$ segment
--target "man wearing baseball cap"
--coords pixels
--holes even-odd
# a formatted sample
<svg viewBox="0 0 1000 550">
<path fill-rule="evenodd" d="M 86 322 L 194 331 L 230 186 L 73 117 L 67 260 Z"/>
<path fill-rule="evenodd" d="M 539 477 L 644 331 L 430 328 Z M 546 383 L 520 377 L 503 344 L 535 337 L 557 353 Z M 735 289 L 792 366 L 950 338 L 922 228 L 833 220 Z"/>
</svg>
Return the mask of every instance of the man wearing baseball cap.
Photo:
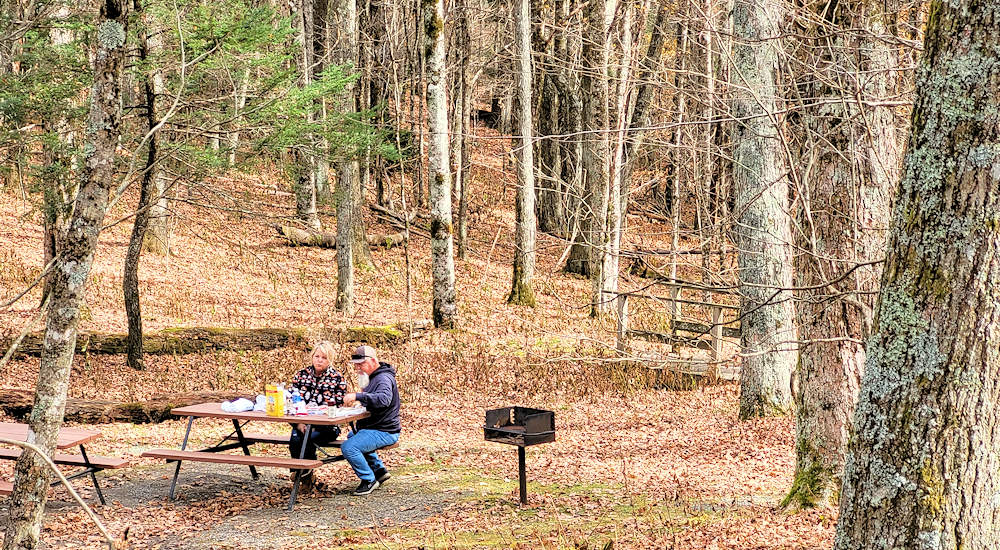
<svg viewBox="0 0 1000 550">
<path fill-rule="evenodd" d="M 350 361 L 359 379 L 360 391 L 344 395 L 344 405 L 348 406 L 359 403 L 367 409 L 371 416 L 356 422 L 356 432 L 350 432 L 341 447 L 342 454 L 362 481 L 353 494 L 358 495 L 368 495 L 390 478 L 390 474 L 375 452 L 379 448 L 394 444 L 398 441 L 401 430 L 399 414 L 400 402 L 394 367 L 390 364 L 378 361 L 374 348 L 364 345 L 355 349 Z"/>
</svg>

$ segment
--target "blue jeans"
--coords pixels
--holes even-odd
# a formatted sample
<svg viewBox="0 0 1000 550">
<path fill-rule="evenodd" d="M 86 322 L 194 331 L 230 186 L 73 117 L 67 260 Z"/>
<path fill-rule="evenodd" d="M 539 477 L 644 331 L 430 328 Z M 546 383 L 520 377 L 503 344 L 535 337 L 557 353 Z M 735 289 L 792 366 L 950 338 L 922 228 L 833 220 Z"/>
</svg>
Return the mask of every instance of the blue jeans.
<svg viewBox="0 0 1000 550">
<path fill-rule="evenodd" d="M 400 434 L 368 429 L 361 429 L 357 433 L 348 432 L 347 439 L 342 443 L 341 450 L 344 457 L 352 467 L 355 473 L 361 480 L 372 481 L 376 480 L 374 472 L 385 469 L 383 464 L 375 452 L 378 449 L 396 443 L 399 439 Z"/>
</svg>

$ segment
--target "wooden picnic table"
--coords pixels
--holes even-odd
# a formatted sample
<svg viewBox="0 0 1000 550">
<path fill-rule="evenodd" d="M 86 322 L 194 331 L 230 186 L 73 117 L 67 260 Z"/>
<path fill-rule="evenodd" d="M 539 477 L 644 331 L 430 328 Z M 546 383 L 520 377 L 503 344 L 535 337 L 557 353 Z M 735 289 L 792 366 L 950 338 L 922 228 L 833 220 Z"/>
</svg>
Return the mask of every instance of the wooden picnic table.
<svg viewBox="0 0 1000 550">
<path fill-rule="evenodd" d="M 112 469 L 121 468 L 128 465 L 128 460 L 119 458 L 88 455 L 84 445 L 102 436 L 99 431 L 68 427 L 62 426 L 59 431 L 56 447 L 59 451 L 75 447 L 79 447 L 80 455 L 56 453 L 50 458 L 56 464 L 82 467 L 83 469 L 66 478 L 72 479 L 89 474 L 101 504 L 106 504 L 105 500 L 96 476 L 96 472 L 106 469 Z M 27 442 L 30 427 L 26 424 L 5 422 L 0 424 L 0 438 Z M 17 460 L 23 451 L 21 447 L 16 448 L 0 448 L 0 460 Z M 9 493 L 11 488 L 10 483 L 1 483 L 0 488 L 0 493 Z"/>
<path fill-rule="evenodd" d="M 67 427 L 62 427 L 59 433 L 56 448 L 60 450 L 84 445 L 101 436 L 100 432 L 96 431 Z M 26 424 L 5 422 L 0 424 L 0 438 L 11 439 L 21 441 L 27 441 L 29 426 Z"/>
<path fill-rule="evenodd" d="M 342 415 L 333 416 L 321 415 L 295 415 L 271 416 L 261 411 L 229 412 L 222 410 L 221 403 L 205 403 L 172 409 L 171 414 L 188 417 L 188 423 L 180 450 L 170 449 L 154 449 L 144 452 L 141 456 L 165 459 L 169 462 L 177 462 L 168 497 L 173 500 L 181 463 L 186 460 L 202 462 L 247 465 L 254 479 L 258 478 L 256 467 L 275 467 L 304 470 L 316 469 L 326 461 L 303 459 L 307 445 L 302 445 L 299 458 L 251 455 L 249 447 L 257 443 L 288 443 L 288 436 L 273 436 L 244 433 L 243 428 L 248 422 L 267 422 L 305 425 L 304 441 L 308 442 L 312 427 L 351 424 L 370 415 L 367 411 L 355 412 L 349 409 Z M 212 446 L 196 451 L 188 451 L 187 446 L 195 418 L 215 418 L 232 420 L 234 431 Z M 296 476 L 287 509 L 293 510 L 302 476 Z M 227 454 L 222 451 L 241 448 L 243 454 Z"/>
</svg>

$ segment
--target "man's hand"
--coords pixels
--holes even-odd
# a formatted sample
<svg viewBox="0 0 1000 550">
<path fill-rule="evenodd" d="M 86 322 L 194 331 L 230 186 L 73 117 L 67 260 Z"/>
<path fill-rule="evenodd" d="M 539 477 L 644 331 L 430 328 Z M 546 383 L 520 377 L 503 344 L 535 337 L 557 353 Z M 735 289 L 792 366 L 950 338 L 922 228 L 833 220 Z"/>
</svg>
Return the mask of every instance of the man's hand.
<svg viewBox="0 0 1000 550">
<path fill-rule="evenodd" d="M 357 402 L 356 393 L 348 393 L 344 395 L 343 402 L 345 407 L 351 406 Z"/>
</svg>

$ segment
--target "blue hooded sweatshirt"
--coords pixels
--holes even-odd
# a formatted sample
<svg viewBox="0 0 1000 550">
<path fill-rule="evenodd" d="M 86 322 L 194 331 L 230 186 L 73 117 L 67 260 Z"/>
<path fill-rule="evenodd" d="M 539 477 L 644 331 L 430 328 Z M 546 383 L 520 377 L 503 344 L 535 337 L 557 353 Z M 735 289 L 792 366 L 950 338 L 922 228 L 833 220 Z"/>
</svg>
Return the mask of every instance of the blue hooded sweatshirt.
<svg viewBox="0 0 1000 550">
<path fill-rule="evenodd" d="M 356 423 L 358 429 L 370 429 L 393 433 L 401 433 L 401 425 L 399 416 L 400 406 L 400 400 L 395 376 L 396 372 L 393 366 L 381 361 L 379 367 L 371 374 L 369 383 L 365 390 L 356 394 L 357 401 L 365 406 L 371 415 L 367 418 L 360 420 Z"/>
</svg>

